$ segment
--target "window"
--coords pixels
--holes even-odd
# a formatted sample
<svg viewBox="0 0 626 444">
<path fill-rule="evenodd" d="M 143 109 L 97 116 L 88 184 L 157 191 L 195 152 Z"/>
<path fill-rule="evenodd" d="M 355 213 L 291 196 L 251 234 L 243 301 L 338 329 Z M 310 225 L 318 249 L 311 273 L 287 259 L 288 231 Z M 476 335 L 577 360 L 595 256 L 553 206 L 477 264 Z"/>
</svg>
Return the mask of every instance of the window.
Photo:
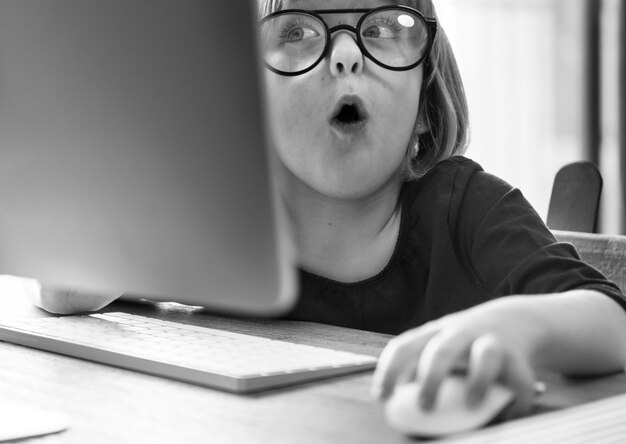
<svg viewBox="0 0 626 444">
<path fill-rule="evenodd" d="M 520 189 L 545 220 L 554 176 L 563 164 L 586 158 L 585 141 L 588 105 L 586 94 L 585 17 L 587 0 L 437 0 L 436 5 L 441 22 L 452 44 L 464 81 L 470 109 L 471 143 L 467 155 L 482 164 L 485 169 L 501 177 Z M 600 163 L 605 182 L 603 196 L 611 198 L 611 205 L 603 205 L 602 231 L 619 233 L 621 220 L 621 200 L 619 196 L 619 151 L 617 141 L 617 68 L 608 65 L 617 64 L 617 10 L 619 0 L 605 0 L 602 9 L 603 16 L 602 31 L 604 77 L 602 154 Z"/>
</svg>

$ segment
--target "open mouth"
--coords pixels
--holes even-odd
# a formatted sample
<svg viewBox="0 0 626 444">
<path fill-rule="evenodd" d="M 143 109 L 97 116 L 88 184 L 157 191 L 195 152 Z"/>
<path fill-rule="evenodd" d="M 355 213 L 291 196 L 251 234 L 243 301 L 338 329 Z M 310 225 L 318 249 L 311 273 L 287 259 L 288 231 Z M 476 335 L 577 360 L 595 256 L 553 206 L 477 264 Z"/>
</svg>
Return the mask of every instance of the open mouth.
<svg viewBox="0 0 626 444">
<path fill-rule="evenodd" d="M 339 103 L 331 117 L 331 125 L 342 132 L 355 132 L 363 128 L 367 119 L 367 116 L 363 106 L 358 100 L 344 100 Z"/>
<path fill-rule="evenodd" d="M 351 105 L 343 105 L 340 109 L 338 114 L 333 119 L 337 121 L 342 124 L 353 124 L 363 120 L 357 106 Z"/>
</svg>

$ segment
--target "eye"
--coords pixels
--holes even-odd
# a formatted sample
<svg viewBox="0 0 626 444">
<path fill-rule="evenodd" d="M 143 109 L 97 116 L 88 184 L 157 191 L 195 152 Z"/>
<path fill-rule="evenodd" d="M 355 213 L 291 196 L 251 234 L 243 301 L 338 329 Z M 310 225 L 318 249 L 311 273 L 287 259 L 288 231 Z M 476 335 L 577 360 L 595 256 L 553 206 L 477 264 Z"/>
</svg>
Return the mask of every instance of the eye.
<svg viewBox="0 0 626 444">
<path fill-rule="evenodd" d="M 313 25 L 306 23 L 306 21 L 301 18 L 283 26 L 280 35 L 280 40 L 290 43 L 295 43 L 314 38 L 320 35 Z"/>
<path fill-rule="evenodd" d="M 388 19 L 379 18 L 370 22 L 369 22 L 364 26 L 362 26 L 362 36 L 368 38 L 391 39 L 396 38 L 403 28 L 393 21 Z"/>
</svg>

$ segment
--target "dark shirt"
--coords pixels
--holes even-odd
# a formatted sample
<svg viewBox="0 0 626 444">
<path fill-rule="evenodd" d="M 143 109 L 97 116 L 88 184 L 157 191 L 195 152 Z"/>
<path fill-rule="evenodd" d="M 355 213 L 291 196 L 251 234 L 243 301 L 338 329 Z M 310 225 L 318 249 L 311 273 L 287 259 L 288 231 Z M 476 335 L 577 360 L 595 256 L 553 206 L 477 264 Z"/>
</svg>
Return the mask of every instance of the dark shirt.
<svg viewBox="0 0 626 444">
<path fill-rule="evenodd" d="M 392 257 L 384 269 L 375 276 L 356 283 L 342 283 L 300 270 L 301 287 L 299 301 L 287 318 L 318 322 L 385 333 L 396 334 L 447 314 L 468 308 L 492 299 L 513 294 L 544 294 L 584 288 L 597 290 L 606 294 L 626 308 L 626 299 L 618 287 L 593 268 L 582 262 L 572 244 L 558 243 L 540 217 L 519 191 L 500 179 L 483 171 L 475 162 L 459 156 L 441 162 L 419 180 L 405 183 L 400 196 L 401 216 L 399 235 Z"/>
</svg>

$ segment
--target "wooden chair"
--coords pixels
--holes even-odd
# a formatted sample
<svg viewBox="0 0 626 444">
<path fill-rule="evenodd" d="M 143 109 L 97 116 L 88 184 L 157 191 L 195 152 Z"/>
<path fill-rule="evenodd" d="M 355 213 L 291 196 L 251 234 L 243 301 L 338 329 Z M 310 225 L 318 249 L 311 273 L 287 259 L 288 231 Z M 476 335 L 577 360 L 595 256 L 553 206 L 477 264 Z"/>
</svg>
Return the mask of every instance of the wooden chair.
<svg viewBox="0 0 626 444">
<path fill-rule="evenodd" d="M 591 162 L 583 161 L 565 165 L 556 174 L 551 195 L 546 222 L 549 228 L 556 230 L 572 231 L 593 233 L 597 232 L 597 223 L 600 199 L 603 181 L 597 166 Z"/>
<path fill-rule="evenodd" d="M 626 291 L 626 236 L 622 235 L 613 235 L 552 230 L 554 234 L 559 241 L 572 243 L 576 248 L 582 260 L 593 266 L 601 272 L 610 280 L 614 282 L 624 291 Z"/>
</svg>

